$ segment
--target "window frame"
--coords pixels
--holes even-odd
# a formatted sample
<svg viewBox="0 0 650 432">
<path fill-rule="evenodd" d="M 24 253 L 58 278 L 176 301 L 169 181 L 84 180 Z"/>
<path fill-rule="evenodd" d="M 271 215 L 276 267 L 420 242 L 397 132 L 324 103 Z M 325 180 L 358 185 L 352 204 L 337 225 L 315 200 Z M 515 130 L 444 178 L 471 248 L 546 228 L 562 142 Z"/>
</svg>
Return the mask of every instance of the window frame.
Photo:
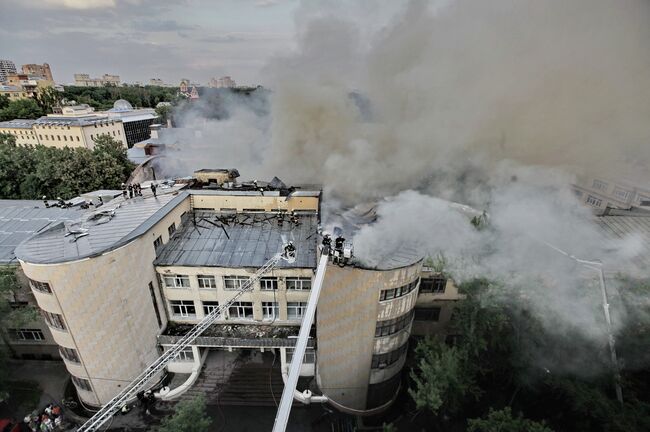
<svg viewBox="0 0 650 432">
<path fill-rule="evenodd" d="M 259 283 L 260 281 L 260 290 L 263 291 L 274 291 L 278 289 L 278 278 L 276 277 L 261 277 Z M 269 282 L 271 286 L 271 288 L 268 288 Z"/>
<path fill-rule="evenodd" d="M 219 308 L 219 302 L 210 300 L 211 301 L 206 301 L 202 300 L 201 302 L 202 308 L 204 315 L 208 315 L 214 310 Z"/>
<path fill-rule="evenodd" d="M 226 276 L 223 276 L 224 290 L 229 291 L 236 291 L 242 289 L 242 286 L 250 279 L 248 276 L 234 275 L 230 275 Z M 231 282 L 236 282 L 232 287 L 228 287 Z"/>
<path fill-rule="evenodd" d="M 195 304 L 193 300 L 169 300 L 169 305 L 172 317 L 183 318 L 196 318 L 196 308 Z M 178 314 L 174 308 L 177 307 L 179 311 Z M 189 311 L 193 309 L 193 313 Z"/>
<path fill-rule="evenodd" d="M 82 364 L 81 363 L 77 350 L 73 348 L 63 347 L 64 346 L 59 346 L 59 352 L 61 356 L 62 357 L 68 361 L 73 363 L 80 364 Z"/>
<path fill-rule="evenodd" d="M 42 314 L 48 327 L 61 331 L 67 331 L 67 327 L 63 315 L 42 310 Z"/>
<path fill-rule="evenodd" d="M 271 302 L 263 301 L 262 304 L 262 310 L 263 320 L 275 320 L 280 318 L 280 307 L 279 302 L 275 301 Z"/>
<path fill-rule="evenodd" d="M 218 289 L 217 288 L 216 276 L 212 275 L 197 275 L 197 281 L 199 289 L 206 290 Z M 207 285 L 211 285 L 209 286 L 205 286 L 207 281 Z"/>
<path fill-rule="evenodd" d="M 189 275 L 175 274 L 167 275 L 169 274 L 163 274 L 162 276 L 164 284 L 166 288 L 175 289 L 190 289 L 191 285 Z M 188 283 L 185 287 L 184 283 Z M 170 280 L 172 283 L 168 283 Z"/>
<path fill-rule="evenodd" d="M 35 342 L 45 341 L 45 336 L 42 329 L 21 328 L 8 328 L 7 331 L 11 339 L 16 341 Z M 24 337 L 27 334 L 32 334 L 33 338 Z"/>
<path fill-rule="evenodd" d="M 287 320 L 302 320 L 305 314 L 307 307 L 307 302 L 287 302 Z M 297 314 L 293 315 L 290 312 L 291 310 L 295 310 Z"/>
<path fill-rule="evenodd" d="M 52 291 L 50 283 L 48 282 L 39 281 L 28 278 L 29 284 L 32 289 L 33 290 L 41 293 L 48 294 L 52 294 Z"/>
<path fill-rule="evenodd" d="M 232 319 L 254 319 L 254 313 L 253 302 L 245 301 L 238 301 L 231 304 L 228 308 L 228 317 Z M 250 315 L 246 313 L 250 307 Z M 235 314 L 232 312 L 234 311 L 238 312 Z"/>
<path fill-rule="evenodd" d="M 92 392 L 92 386 L 90 380 L 89 380 L 85 378 L 81 378 L 71 374 L 71 378 L 75 386 L 76 387 L 81 389 L 85 391 Z"/>
<path fill-rule="evenodd" d="M 176 231 L 176 225 L 174 221 L 172 224 L 168 226 L 168 234 L 170 238 L 171 238 Z"/>
<path fill-rule="evenodd" d="M 414 308 L 415 313 L 414 314 L 414 320 L 422 322 L 439 322 L 442 309 L 442 306 L 430 306 L 426 307 L 418 307 Z"/>
<path fill-rule="evenodd" d="M 285 285 L 287 290 L 296 291 L 307 291 L 311 290 L 312 286 L 312 277 L 286 277 L 285 281 Z"/>
</svg>

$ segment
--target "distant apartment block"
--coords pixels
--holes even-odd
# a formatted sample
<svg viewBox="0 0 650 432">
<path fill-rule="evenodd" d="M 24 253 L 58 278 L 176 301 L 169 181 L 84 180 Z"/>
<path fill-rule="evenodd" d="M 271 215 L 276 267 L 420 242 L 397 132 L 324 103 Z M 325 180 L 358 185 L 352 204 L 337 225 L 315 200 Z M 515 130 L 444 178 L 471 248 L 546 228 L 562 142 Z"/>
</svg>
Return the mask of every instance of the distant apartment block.
<svg viewBox="0 0 650 432">
<path fill-rule="evenodd" d="M 650 189 L 637 186 L 632 184 L 632 182 L 618 181 L 603 178 L 587 177 L 572 185 L 575 194 L 581 202 L 592 207 L 601 209 L 612 208 L 628 209 L 635 206 L 650 205 Z"/>
<path fill-rule="evenodd" d="M 156 78 L 151 78 L 149 81 L 149 85 L 156 86 L 163 86 L 165 85 L 162 79 Z"/>
<path fill-rule="evenodd" d="M 91 78 L 89 74 L 74 74 L 75 85 L 85 87 L 98 87 L 110 85 L 117 86 L 121 85 L 120 76 L 118 75 L 105 74 L 100 78 Z"/>
<path fill-rule="evenodd" d="M 211 78 L 209 82 L 209 87 L 212 88 L 232 88 L 236 86 L 236 84 L 234 80 L 229 76 L 223 76 L 225 77 L 217 78 Z"/>
<path fill-rule="evenodd" d="M 22 65 L 22 73 L 28 75 L 39 77 L 45 80 L 54 81 L 50 67 L 48 63 L 44 63 L 43 65 L 34 64 L 30 64 Z"/>
<path fill-rule="evenodd" d="M 13 61 L 0 59 L 0 83 L 4 83 L 7 79 L 7 75 L 12 74 L 16 74 L 17 72 L 16 67 Z"/>
</svg>

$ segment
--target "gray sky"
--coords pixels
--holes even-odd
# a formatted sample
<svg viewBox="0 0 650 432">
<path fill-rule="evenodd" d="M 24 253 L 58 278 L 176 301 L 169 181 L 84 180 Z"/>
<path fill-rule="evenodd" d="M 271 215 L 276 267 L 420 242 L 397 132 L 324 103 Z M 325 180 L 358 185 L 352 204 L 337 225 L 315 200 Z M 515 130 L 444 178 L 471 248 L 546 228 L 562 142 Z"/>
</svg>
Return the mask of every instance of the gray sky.
<svg viewBox="0 0 650 432">
<path fill-rule="evenodd" d="M 270 57 L 291 50 L 294 44 L 294 14 L 298 1 L 291 0 L 0 0 L 0 59 L 14 60 L 18 68 L 25 63 L 49 63 L 56 81 L 62 83 L 73 82 L 73 73 L 88 73 L 94 77 L 106 73 L 117 74 L 126 82 L 141 81 L 146 82 L 153 76 L 175 84 L 183 77 L 205 84 L 211 77 L 230 75 L 240 84 L 265 83 L 261 70 Z"/>
</svg>

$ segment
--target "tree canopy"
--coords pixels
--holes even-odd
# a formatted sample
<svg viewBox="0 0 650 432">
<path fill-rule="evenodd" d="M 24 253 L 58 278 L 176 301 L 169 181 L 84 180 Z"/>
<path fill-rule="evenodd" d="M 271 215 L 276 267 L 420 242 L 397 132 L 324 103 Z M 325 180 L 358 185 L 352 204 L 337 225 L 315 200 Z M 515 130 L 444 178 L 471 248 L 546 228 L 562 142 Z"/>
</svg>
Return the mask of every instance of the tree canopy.
<svg viewBox="0 0 650 432">
<path fill-rule="evenodd" d="M 164 418 L 161 425 L 158 429 L 158 432 L 208 432 L 212 420 L 206 415 L 206 402 L 204 396 L 200 395 L 192 399 L 179 402 L 176 406 L 174 415 Z"/>
<path fill-rule="evenodd" d="M 68 199 L 88 191 L 100 189 L 119 189 L 122 182 L 126 181 L 134 166 L 127 158 L 126 149 L 118 142 L 108 135 L 103 135 L 95 139 L 96 144 L 94 149 L 64 147 L 60 148 L 41 146 L 17 146 L 13 136 L 0 133 L 0 199 L 39 199 L 43 196 L 53 199 L 57 197 Z"/>
<path fill-rule="evenodd" d="M 541 423 L 526 419 L 521 414 L 513 417 L 511 408 L 507 407 L 501 410 L 496 410 L 490 409 L 489 413 L 485 417 L 478 419 L 469 419 L 468 426 L 467 432 L 552 432 L 552 430 Z"/>
<path fill-rule="evenodd" d="M 27 98 L 8 102 L 4 108 L 0 109 L 0 121 L 6 121 L 16 119 L 36 119 L 44 115 L 44 111 L 34 99 Z M 0 108 L 7 102 L 3 100 L 0 104 Z"/>
<path fill-rule="evenodd" d="M 62 96 L 68 101 L 74 101 L 79 104 L 85 103 L 91 106 L 97 110 L 106 110 L 113 108 L 113 104 L 116 100 L 121 99 L 127 100 L 133 107 L 140 108 L 146 107 L 153 108 L 160 102 L 174 102 L 178 97 L 178 87 L 146 86 L 119 86 L 88 87 L 66 86 Z"/>
</svg>

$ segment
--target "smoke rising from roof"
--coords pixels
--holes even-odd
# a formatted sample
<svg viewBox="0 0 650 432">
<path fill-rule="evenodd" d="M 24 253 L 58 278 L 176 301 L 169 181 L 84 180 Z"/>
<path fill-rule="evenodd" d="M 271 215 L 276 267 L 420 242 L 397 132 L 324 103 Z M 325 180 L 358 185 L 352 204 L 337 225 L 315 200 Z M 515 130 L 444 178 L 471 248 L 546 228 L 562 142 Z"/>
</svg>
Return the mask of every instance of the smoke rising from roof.
<svg viewBox="0 0 650 432">
<path fill-rule="evenodd" d="M 432 3 L 416 1 L 378 8 L 365 2 L 331 6 L 305 4 L 297 13 L 298 37 L 296 50 L 273 60 L 266 68 L 271 90 L 268 113 L 236 105 L 227 120 L 211 121 L 192 112 L 182 123 L 201 130 L 205 141 L 185 150 L 200 166 L 238 167 L 244 176 L 263 178 L 277 175 L 287 183 L 322 182 L 328 198 L 344 207 L 391 196 L 379 204 L 377 223 L 362 228 L 355 236 L 355 252 L 372 265 L 374 251 L 407 244 L 427 255 L 442 251 L 450 258 L 451 273 L 459 279 L 486 274 L 513 286 L 526 282 L 533 290 L 526 296 L 549 329 L 579 328 L 588 339 L 603 341 L 598 306 L 581 295 L 581 269 L 540 242 L 545 241 L 588 259 L 623 260 L 630 257 L 635 240 L 622 244 L 605 243 L 586 212 L 578 207 L 568 188 L 575 174 L 586 170 L 609 174 L 640 172 L 640 178 L 648 178 L 650 119 L 650 3 L 642 0 L 605 0 L 489 1 L 456 0 Z M 476 231 L 463 215 L 449 208 L 442 198 L 467 203 L 490 213 L 490 229 Z"/>
</svg>

